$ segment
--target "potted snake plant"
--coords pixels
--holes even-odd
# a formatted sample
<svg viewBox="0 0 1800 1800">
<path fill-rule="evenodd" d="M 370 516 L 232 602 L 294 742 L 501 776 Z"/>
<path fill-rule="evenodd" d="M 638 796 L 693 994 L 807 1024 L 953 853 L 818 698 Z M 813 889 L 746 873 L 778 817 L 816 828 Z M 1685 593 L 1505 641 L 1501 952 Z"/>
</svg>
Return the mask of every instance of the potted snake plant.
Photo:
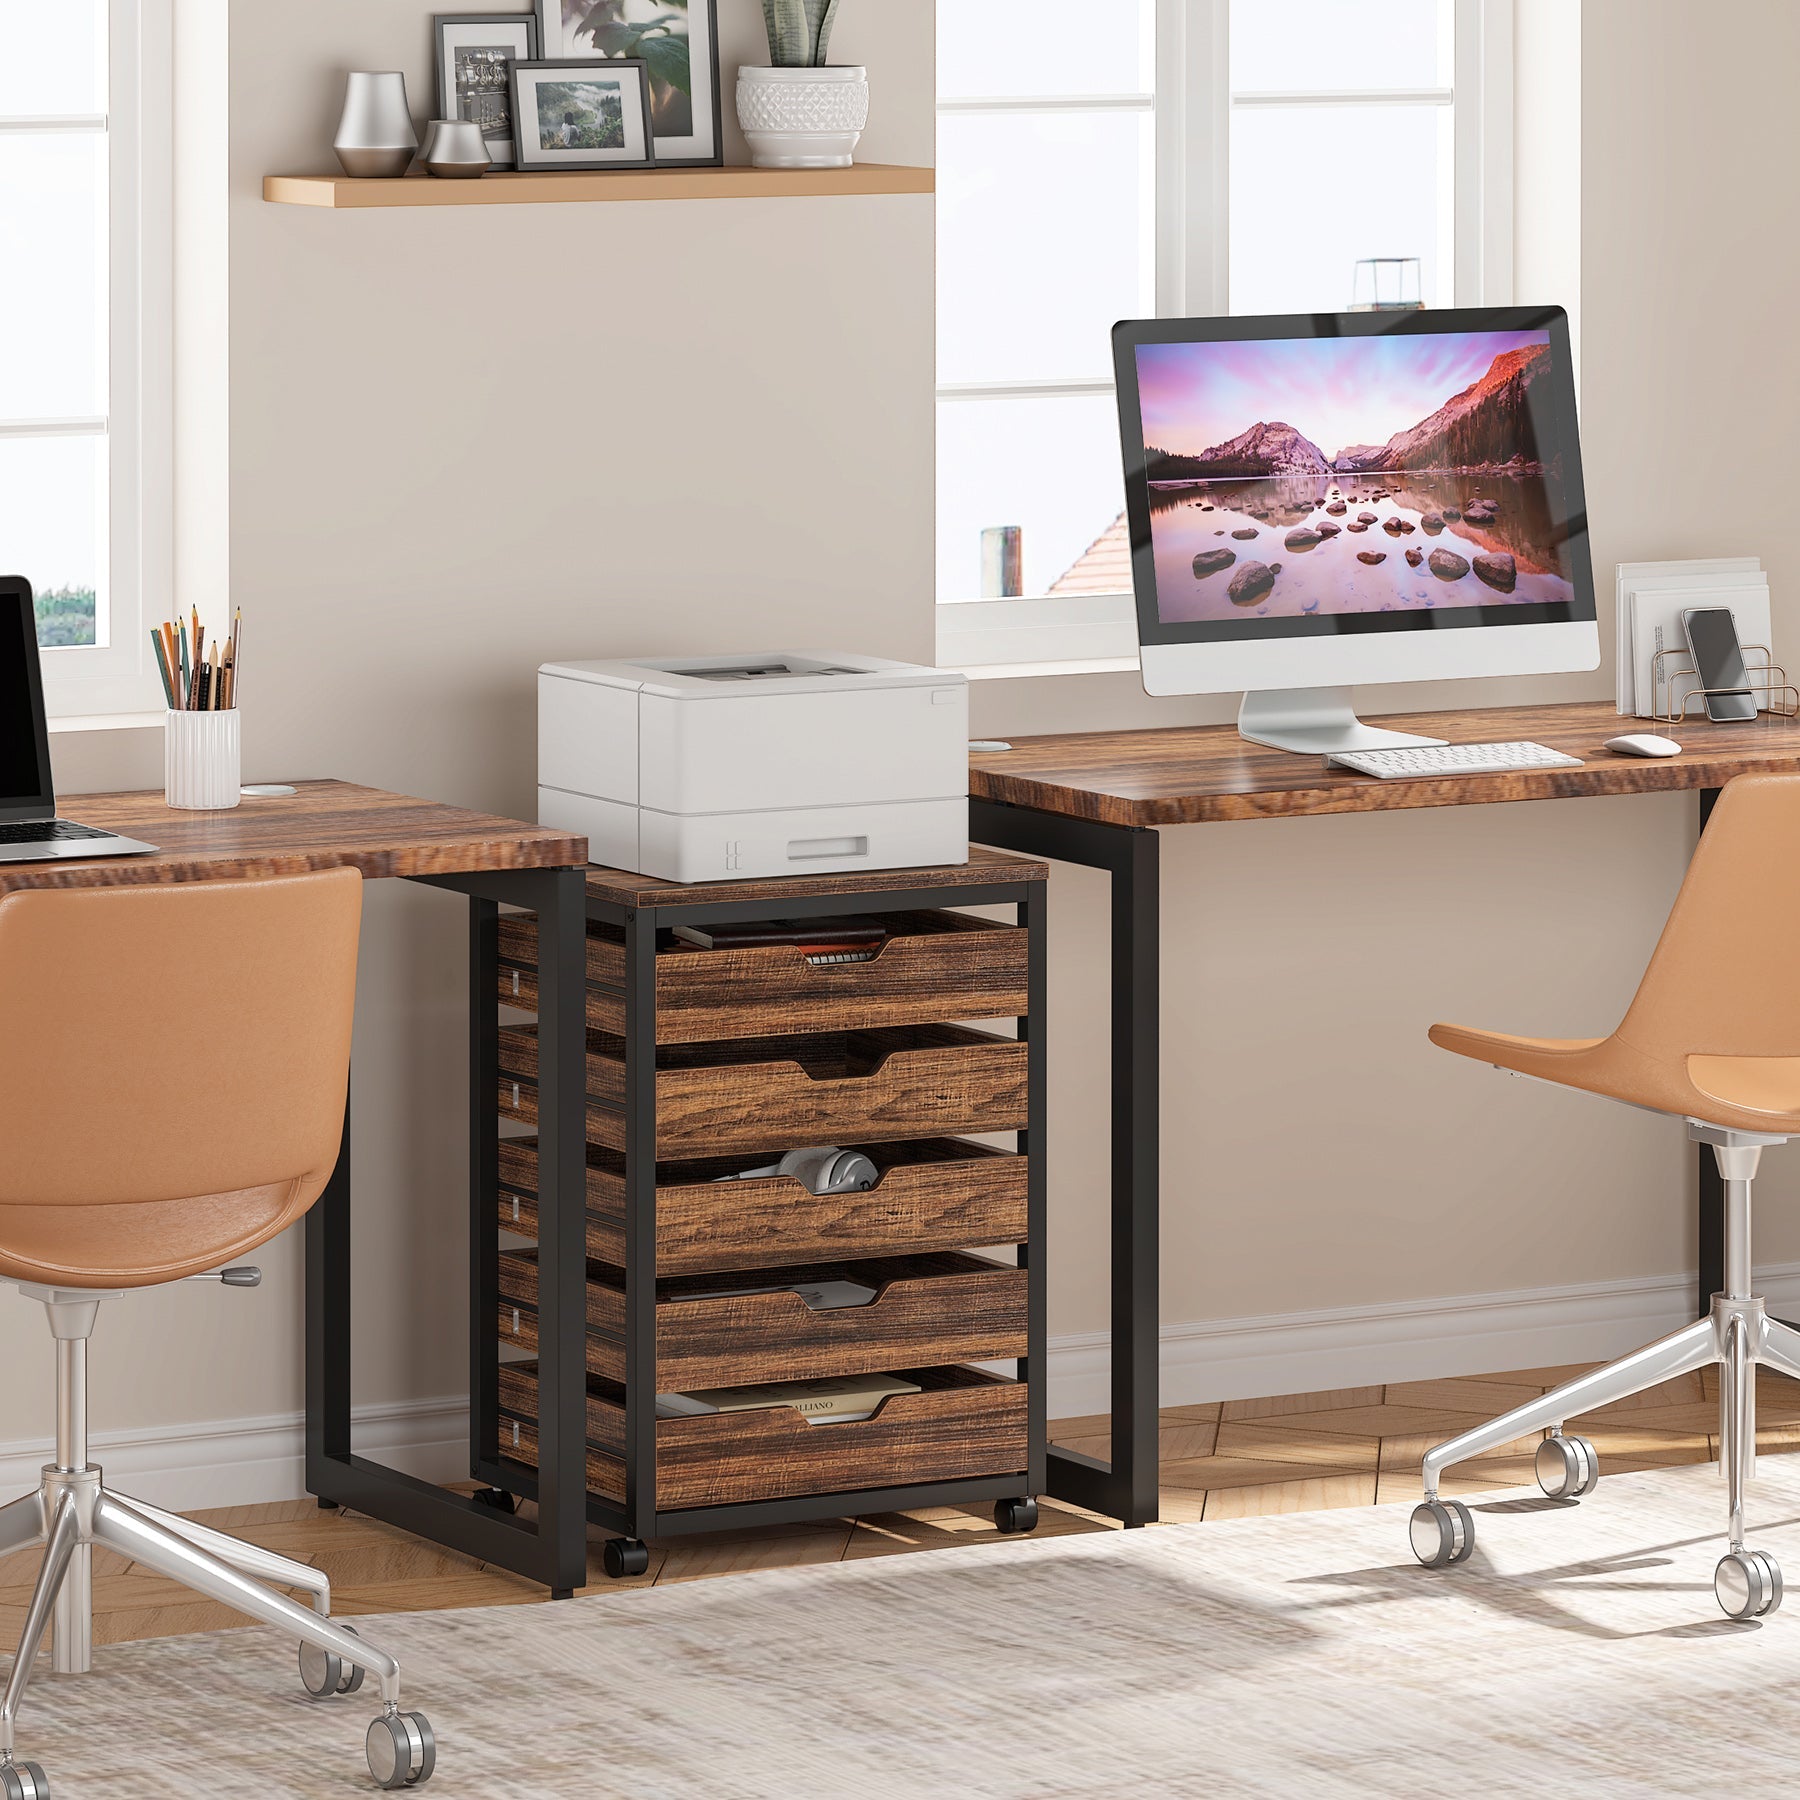
<svg viewBox="0 0 1800 1800">
<path fill-rule="evenodd" d="M 770 55 L 770 66 L 748 65 L 738 70 L 737 110 L 754 166 L 776 168 L 848 167 L 869 110 L 866 68 L 828 64 L 825 57 L 840 0 L 761 0 Z"/>
</svg>

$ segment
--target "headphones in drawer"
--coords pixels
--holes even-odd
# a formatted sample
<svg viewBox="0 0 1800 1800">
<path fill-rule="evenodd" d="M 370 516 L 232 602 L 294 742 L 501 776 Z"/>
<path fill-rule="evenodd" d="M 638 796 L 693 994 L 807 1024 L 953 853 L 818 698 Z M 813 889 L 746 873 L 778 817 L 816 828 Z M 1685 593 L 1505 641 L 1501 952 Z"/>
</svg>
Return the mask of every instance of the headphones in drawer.
<svg viewBox="0 0 1800 1800">
<path fill-rule="evenodd" d="M 789 1152 L 776 1163 L 718 1178 L 722 1180 L 742 1180 L 790 1175 L 799 1180 L 815 1196 L 864 1191 L 874 1188 L 879 1177 L 876 1167 L 865 1153 L 832 1146 L 799 1149 Z"/>
</svg>

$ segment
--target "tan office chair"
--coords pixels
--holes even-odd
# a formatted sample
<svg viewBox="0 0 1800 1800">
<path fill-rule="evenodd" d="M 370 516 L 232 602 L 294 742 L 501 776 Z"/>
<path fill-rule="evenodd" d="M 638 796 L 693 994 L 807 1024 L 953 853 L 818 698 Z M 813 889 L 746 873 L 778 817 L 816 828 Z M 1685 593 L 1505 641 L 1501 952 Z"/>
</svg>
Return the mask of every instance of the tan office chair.
<svg viewBox="0 0 1800 1800">
<path fill-rule="evenodd" d="M 100 1304 L 130 1289 L 198 1276 L 266 1242 L 304 1214 L 324 1189 L 339 1155 L 350 1051 L 362 882 L 352 869 L 287 878 L 160 886 L 17 891 L 0 898 L 0 1277 L 46 1307 L 57 1350 L 56 1454 L 38 1490 L 0 1509 L 0 1555 L 43 1541 L 48 1545 L 0 1708 L 0 1800 L 46 1800 L 43 1769 L 14 1759 L 16 1714 L 53 1615 L 53 1668 L 79 1674 L 91 1666 L 91 1545 L 98 1544 L 301 1639 L 301 1679 L 316 1698 L 353 1690 L 372 1671 L 384 1706 L 366 1737 L 371 1772 L 386 1789 L 420 1784 L 430 1776 L 436 1751 L 424 1716 L 400 1711 L 398 1663 L 329 1618 L 329 1580 L 318 1571 L 113 1492 L 87 1456 L 86 1350 Z M 305 1592 L 310 1608 L 273 1591 L 263 1580 Z M 256 1271 L 229 1271 L 247 1286 Z"/>
<path fill-rule="evenodd" d="M 1744 1488 L 1754 1473 L 1754 1368 L 1760 1363 L 1800 1379 L 1800 1331 L 1767 1316 L 1751 1289 L 1751 1187 L 1762 1149 L 1800 1136 L 1800 936 L 1793 913 L 1800 886 L 1800 775 L 1744 775 L 1723 790 L 1626 1018 L 1608 1038 L 1570 1040 L 1525 1038 L 1439 1023 L 1429 1033 L 1438 1046 L 1496 1066 L 1686 1120 L 1690 1138 L 1713 1147 L 1725 1193 L 1725 1287 L 1706 1318 L 1428 1451 L 1423 1464 L 1425 1499 L 1411 1517 L 1414 1554 L 1433 1567 L 1465 1561 L 1473 1546 L 1473 1523 L 1466 1506 L 1437 1497 L 1444 1469 L 1532 1432 L 1549 1429 L 1535 1456 L 1539 1484 L 1554 1497 L 1589 1493 L 1599 1474 L 1592 1444 L 1563 1432 L 1563 1422 L 1709 1364 L 1721 1367 L 1721 1459 L 1728 1484 L 1729 1547 L 1714 1573 L 1718 1604 L 1734 1618 L 1761 1617 L 1781 1603 L 1782 1575 L 1772 1555 L 1744 1547 Z"/>
</svg>

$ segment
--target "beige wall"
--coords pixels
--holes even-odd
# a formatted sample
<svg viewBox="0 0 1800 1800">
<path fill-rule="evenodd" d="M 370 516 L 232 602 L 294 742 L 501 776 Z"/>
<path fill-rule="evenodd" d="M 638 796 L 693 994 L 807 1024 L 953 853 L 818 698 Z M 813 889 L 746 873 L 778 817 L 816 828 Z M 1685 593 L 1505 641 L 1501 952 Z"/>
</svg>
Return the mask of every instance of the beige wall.
<svg viewBox="0 0 1800 1800">
<path fill-rule="evenodd" d="M 548 658 L 817 641 L 930 660 L 933 217 L 929 198 L 402 210 L 347 215 L 264 204 L 259 184 L 267 171 L 325 169 L 346 69 L 405 68 L 417 112 L 428 98 L 429 7 L 416 0 L 234 0 L 230 7 L 228 579 L 246 615 L 245 776 L 333 775 L 527 818 L 534 812 L 534 668 Z M 357 1042 L 359 1400 L 448 1394 L 462 1387 L 465 1243 L 462 904 L 450 897 L 374 883 L 369 890 Z M 188 1287 L 122 1302 L 95 1353 L 95 1430 L 288 1411 L 300 1404 L 298 1234 L 264 1253 L 272 1278 L 257 1295 Z M 849 7 L 836 50 L 871 67 L 870 160 L 929 162 L 933 149 L 928 9 Z M 217 542 L 220 336 L 184 337 L 185 592 L 215 593 L 207 562 Z M 63 792 L 160 783 L 159 733 L 59 735 L 54 754 Z M 26 1375 L 0 1412 L 0 1442 L 48 1431 L 48 1333 L 20 1306 L 0 1309 L 0 1355 L 19 1353 Z M 761 16 L 753 0 L 720 0 L 723 66 L 755 59 Z M 217 299 L 224 272 L 196 253 L 184 261 L 185 300 Z M 197 69 L 219 23 L 202 4 L 183 14 Z M 190 209 L 189 252 L 212 237 L 204 205 Z"/>
<path fill-rule="evenodd" d="M 929 202 L 907 199 L 329 214 L 263 205 L 264 171 L 322 167 L 344 69 L 401 66 L 426 97 L 426 9 L 414 0 L 231 1 L 229 489 L 231 590 L 249 615 L 248 775 L 332 774 L 528 816 L 533 775 L 531 670 L 545 657 L 827 640 L 905 656 L 929 655 L 932 251 Z M 1165 834 L 1165 1317 L 1181 1322 L 1670 1273 L 1688 1263 L 1691 1179 L 1676 1127 L 1495 1076 L 1428 1050 L 1422 1031 L 1438 1015 L 1554 1033 L 1604 1027 L 1624 1002 L 1678 880 L 1695 823 L 1692 800 L 1652 798 L 1174 830 Z M 1783 85 L 1800 49 L 1800 13 L 1777 0 L 1718 0 L 1702 33 L 1678 0 L 1586 0 L 1583 67 L 1583 420 L 1600 586 L 1618 558 L 1757 552 L 1786 593 L 1797 570 L 1780 503 L 1795 255 L 1780 230 L 1800 130 Z M 372 888 L 357 1051 L 364 1397 L 433 1396 L 459 1387 L 463 1250 L 460 909 L 446 897 Z M 271 1250 L 272 1282 L 257 1296 L 187 1288 L 125 1302 L 96 1355 L 96 1428 L 285 1411 L 299 1403 L 296 1245 Z M 1053 1332 L 1088 1332 L 1104 1322 L 1099 878 L 1060 869 L 1054 890 Z M 930 10 L 921 0 L 852 0 L 838 50 L 872 67 L 871 159 L 926 161 L 932 152 Z M 1214 702 L 1149 702 L 1128 676 L 980 683 L 975 727 L 995 733 L 1223 718 Z M 202 586 L 219 515 L 217 435 L 199 442 L 223 344 L 188 340 L 187 570 Z M 156 782 L 153 733 L 58 739 L 65 791 Z M 0 1440 L 47 1430 L 48 1334 L 20 1308 L 0 1309 L 0 1351 L 23 1358 Z M 1605 694 L 1606 674 L 1367 695 L 1388 706 Z M 1546 231 L 1520 260 L 1523 299 L 1550 299 L 1555 239 Z M 754 53 L 752 0 L 723 0 L 727 69 Z M 1800 1223 L 1767 1207 L 1766 1255 L 1800 1258 Z"/>
</svg>

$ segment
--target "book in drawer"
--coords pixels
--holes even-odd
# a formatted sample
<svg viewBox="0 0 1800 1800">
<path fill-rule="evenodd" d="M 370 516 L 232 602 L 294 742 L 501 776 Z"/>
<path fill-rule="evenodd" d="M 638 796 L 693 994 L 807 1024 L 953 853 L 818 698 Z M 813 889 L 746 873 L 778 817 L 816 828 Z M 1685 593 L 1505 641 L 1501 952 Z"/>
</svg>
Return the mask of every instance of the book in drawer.
<svg viewBox="0 0 1800 1800">
<path fill-rule="evenodd" d="M 1020 1130 L 1028 1125 L 1029 1050 L 1025 1041 L 952 1025 L 915 1025 L 871 1030 L 658 1046 L 657 1053 L 655 1155 L 659 1161 L 747 1152 L 779 1153 L 808 1145 Z M 585 1085 L 589 1139 L 623 1150 L 627 1137 L 625 1040 L 590 1028 L 586 1035 Z M 498 1104 L 504 1117 L 537 1123 L 538 1038 L 535 1025 L 500 1030 Z"/>
<path fill-rule="evenodd" d="M 657 1420 L 655 1429 L 656 1506 L 665 1510 L 1021 1473 L 1028 1464 L 1028 1401 L 1026 1389 L 1016 1381 L 967 1367 L 898 1371 L 923 1391 L 889 1397 L 868 1419 L 814 1424 L 789 1407 Z M 625 1412 L 623 1388 L 590 1378 L 587 1399 L 588 1474 L 591 1490 L 616 1501 L 624 1499 Z M 535 1362 L 501 1365 L 499 1454 L 536 1468 L 538 1387 Z"/>
<path fill-rule="evenodd" d="M 792 945 L 707 950 L 678 940 L 664 940 L 656 957 L 655 996 L 658 1040 L 666 1043 L 717 1040 L 742 1036 L 858 1029 L 956 1019 L 1016 1017 L 1028 1010 L 1027 932 L 1022 928 L 945 910 L 869 915 L 887 928 L 888 938 L 870 961 L 819 963 Z M 587 937 L 587 1023 L 601 1031 L 624 1033 L 625 952 L 622 928 L 592 920 Z M 500 919 L 498 997 L 505 1004 L 536 1011 L 536 915 L 512 913 Z"/>
<path fill-rule="evenodd" d="M 955 1252 L 783 1269 L 780 1278 L 798 1283 L 847 1279 L 875 1288 L 877 1296 L 866 1305 L 816 1310 L 794 1291 L 745 1294 L 731 1291 L 762 1282 L 729 1273 L 659 1280 L 655 1316 L 656 1390 L 679 1391 L 1022 1357 L 1028 1354 L 1028 1275 L 1026 1270 Z M 623 1273 L 605 1264 L 589 1264 L 586 1290 L 588 1372 L 623 1383 L 626 1367 L 626 1299 Z M 538 1348 L 536 1251 L 522 1250 L 500 1255 L 497 1327 L 503 1345 L 535 1352 Z"/>
<path fill-rule="evenodd" d="M 659 1164 L 655 1202 L 656 1268 L 664 1276 L 1019 1243 L 1028 1236 L 1028 1158 L 960 1139 L 931 1138 L 858 1146 L 875 1162 L 880 1179 L 866 1192 L 814 1196 L 795 1176 L 719 1180 L 744 1168 L 745 1156 Z M 622 1267 L 625 1261 L 626 1181 L 623 1154 L 590 1144 L 586 1168 L 587 1255 Z M 538 1236 L 538 1151 L 535 1137 L 501 1140 L 496 1214 L 501 1229 L 526 1237 Z"/>
</svg>

